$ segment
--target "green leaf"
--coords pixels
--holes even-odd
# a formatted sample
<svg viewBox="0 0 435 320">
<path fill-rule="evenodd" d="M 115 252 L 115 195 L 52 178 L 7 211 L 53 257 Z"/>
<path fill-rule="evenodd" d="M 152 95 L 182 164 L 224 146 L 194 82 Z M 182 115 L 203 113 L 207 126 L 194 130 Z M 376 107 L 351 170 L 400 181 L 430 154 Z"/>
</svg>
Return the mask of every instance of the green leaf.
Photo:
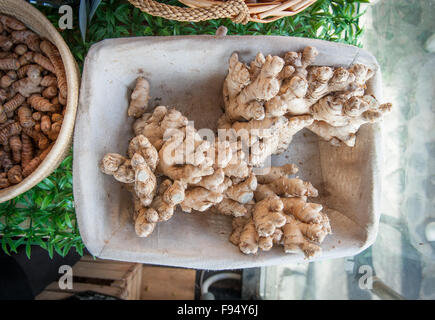
<svg viewBox="0 0 435 320">
<path fill-rule="evenodd" d="M 30 241 L 27 241 L 26 246 L 26 255 L 28 258 L 29 260 L 31 257 L 31 245 Z"/>
</svg>

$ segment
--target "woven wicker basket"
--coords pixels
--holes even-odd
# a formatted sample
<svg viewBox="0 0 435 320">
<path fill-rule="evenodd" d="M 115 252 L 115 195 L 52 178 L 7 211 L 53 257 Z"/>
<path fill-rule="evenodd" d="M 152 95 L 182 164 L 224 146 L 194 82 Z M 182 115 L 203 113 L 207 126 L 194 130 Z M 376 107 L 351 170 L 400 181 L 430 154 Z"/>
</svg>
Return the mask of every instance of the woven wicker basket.
<svg viewBox="0 0 435 320">
<path fill-rule="evenodd" d="M 178 0 L 190 8 L 184 8 L 176 6 L 172 6 L 152 0 L 127 0 L 139 9 L 152 15 L 162 17 L 173 20 L 195 22 L 221 18 L 230 18 L 233 22 L 245 24 L 250 21 L 264 23 L 272 22 L 286 16 L 292 16 L 302 11 L 312 4 L 317 0 L 279 0 L 273 1 L 263 0 L 259 3 L 249 3 L 249 0 L 233 0 L 223 1 L 201 0 Z"/>
<path fill-rule="evenodd" d="M 0 13 L 6 14 L 15 17 L 41 36 L 46 38 L 56 45 L 60 53 L 63 60 L 67 76 L 68 94 L 68 100 L 61 130 L 57 139 L 52 149 L 45 159 L 32 174 L 27 177 L 19 184 L 0 190 L 0 203 L 13 198 L 27 191 L 49 175 L 60 163 L 65 157 L 69 151 L 72 137 L 78 102 L 79 82 L 79 71 L 76 63 L 68 47 L 61 36 L 44 15 L 31 5 L 23 0 L 0 0 Z"/>
</svg>

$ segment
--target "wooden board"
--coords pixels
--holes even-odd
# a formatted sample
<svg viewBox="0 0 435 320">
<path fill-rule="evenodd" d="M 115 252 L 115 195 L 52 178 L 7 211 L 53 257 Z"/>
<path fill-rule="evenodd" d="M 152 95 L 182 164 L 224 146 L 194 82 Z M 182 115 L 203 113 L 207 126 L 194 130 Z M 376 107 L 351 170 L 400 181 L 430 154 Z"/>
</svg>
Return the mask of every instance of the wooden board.
<svg viewBox="0 0 435 320">
<path fill-rule="evenodd" d="M 192 269 L 188 269 L 164 267 L 157 267 L 144 265 L 142 271 L 142 281 L 141 300 L 193 300 L 195 292 L 195 281 L 196 271 Z"/>
<path fill-rule="evenodd" d="M 91 291 L 128 300 L 139 300 L 141 294 L 142 264 L 98 259 L 94 259 L 90 256 L 84 256 L 81 260 L 74 265 L 73 270 L 74 281 L 73 282 L 73 288 L 64 290 L 60 289 L 58 283 L 54 282 L 47 286 L 43 292 L 35 298 L 38 300 L 54 300 L 63 299 L 75 293 L 86 291 Z"/>
</svg>

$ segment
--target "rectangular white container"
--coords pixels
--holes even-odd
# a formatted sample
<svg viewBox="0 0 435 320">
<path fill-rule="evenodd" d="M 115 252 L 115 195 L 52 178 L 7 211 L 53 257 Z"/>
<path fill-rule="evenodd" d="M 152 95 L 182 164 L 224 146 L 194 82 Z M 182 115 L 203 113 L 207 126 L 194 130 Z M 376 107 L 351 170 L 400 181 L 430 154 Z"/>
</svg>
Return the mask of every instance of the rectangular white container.
<svg viewBox="0 0 435 320">
<path fill-rule="evenodd" d="M 229 269 L 282 264 L 304 260 L 303 254 L 285 254 L 280 246 L 253 256 L 244 255 L 228 241 L 231 230 L 231 218 L 205 212 L 186 214 L 178 210 L 170 221 L 160 224 L 149 238 L 140 238 L 135 235 L 131 218 L 132 202 L 130 194 L 111 177 L 101 173 L 98 166 L 101 159 L 108 152 L 126 153 L 128 142 L 132 135 L 132 119 L 127 117 L 128 101 L 136 79 L 140 75 L 151 81 L 150 106 L 164 105 L 177 108 L 195 123 L 196 129 L 207 128 L 216 129 L 216 122 L 223 111 L 222 84 L 227 72 L 229 56 L 236 50 L 241 61 L 250 62 L 260 50 L 263 54 L 282 55 L 288 51 L 301 51 L 307 44 L 316 47 L 320 53 L 314 64 L 347 67 L 354 63 L 364 63 L 377 72 L 368 84 L 367 92 L 381 99 L 381 77 L 378 63 L 372 55 L 357 47 L 318 40 L 289 37 L 263 36 L 180 36 L 175 37 L 142 37 L 105 40 L 92 46 L 85 61 L 80 94 L 80 108 L 76 121 L 74 141 L 74 196 L 80 231 L 85 245 L 92 254 L 100 258 L 203 269 Z M 376 237 L 379 220 L 380 176 L 380 129 L 378 125 L 365 125 L 359 131 L 355 148 L 333 147 L 305 129 L 297 134 L 286 153 L 272 157 L 272 164 L 296 163 L 299 168 L 299 176 L 311 182 L 319 191 L 319 198 L 312 200 L 339 211 L 327 210 L 330 217 L 333 234 L 327 237 L 323 244 L 323 254 L 315 259 L 327 259 L 354 255 L 371 245 Z"/>
</svg>

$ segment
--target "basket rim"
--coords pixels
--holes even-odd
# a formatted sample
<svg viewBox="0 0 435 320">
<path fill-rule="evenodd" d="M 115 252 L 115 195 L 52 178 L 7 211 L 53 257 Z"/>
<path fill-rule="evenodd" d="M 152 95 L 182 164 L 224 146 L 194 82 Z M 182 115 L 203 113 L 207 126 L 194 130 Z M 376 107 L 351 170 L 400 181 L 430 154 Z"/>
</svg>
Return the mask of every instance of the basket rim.
<svg viewBox="0 0 435 320">
<path fill-rule="evenodd" d="M 59 134 L 51 150 L 47 156 L 31 174 L 18 184 L 0 190 L 0 203 L 10 200 L 29 190 L 52 173 L 58 166 L 68 153 L 70 148 L 78 105 L 79 71 L 77 64 L 68 46 L 60 34 L 49 20 L 39 10 L 29 3 L 23 0 L 0 0 L 0 14 L 15 15 L 10 12 L 5 12 L 5 7 L 10 7 L 12 11 L 15 9 L 30 16 L 34 19 L 37 19 L 39 24 L 42 25 L 51 38 L 50 40 L 58 49 L 62 58 L 66 74 L 68 90 L 68 96 L 63 123 Z M 27 23 L 23 22 L 29 29 L 34 30 L 34 28 Z"/>
<path fill-rule="evenodd" d="M 246 3 L 249 13 L 249 20 L 253 22 L 266 23 L 275 21 L 283 17 L 290 16 L 297 14 L 315 3 L 318 0 L 275 0 L 267 2 Z M 206 8 L 215 5 L 220 4 L 225 1 L 219 0 L 177 0 L 190 8 Z"/>
</svg>

